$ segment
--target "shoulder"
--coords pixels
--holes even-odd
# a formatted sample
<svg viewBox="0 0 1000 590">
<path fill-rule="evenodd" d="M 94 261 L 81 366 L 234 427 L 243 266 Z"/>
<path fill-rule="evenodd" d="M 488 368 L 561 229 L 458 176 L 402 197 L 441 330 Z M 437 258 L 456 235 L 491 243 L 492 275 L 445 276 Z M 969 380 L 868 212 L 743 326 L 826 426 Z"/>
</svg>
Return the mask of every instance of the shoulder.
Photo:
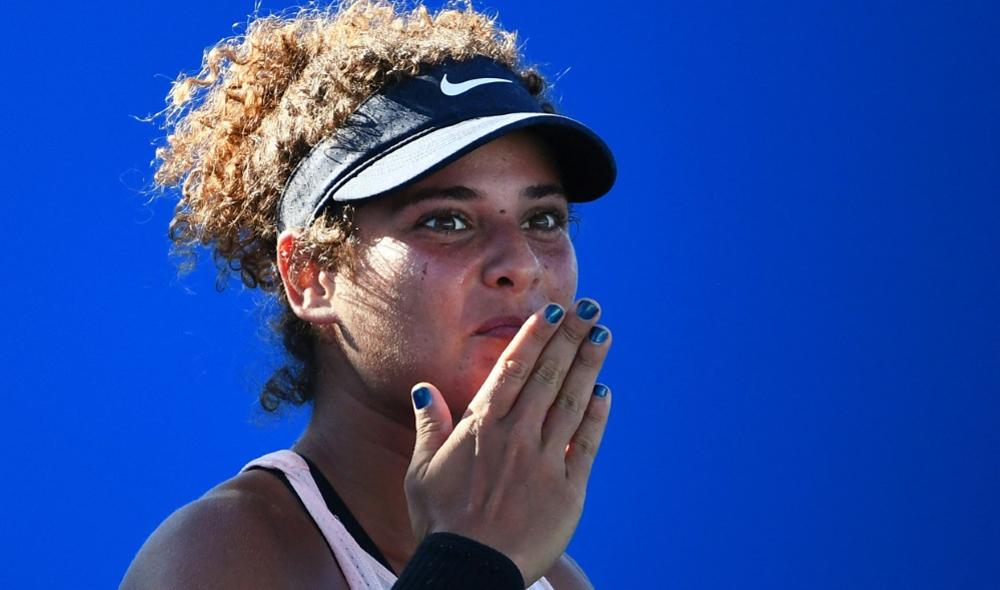
<svg viewBox="0 0 1000 590">
<path fill-rule="evenodd" d="M 578 564 L 569 555 L 564 553 L 555 563 L 552 567 L 545 575 L 546 579 L 551 583 L 555 590 L 595 590 L 589 579 Z"/>
<path fill-rule="evenodd" d="M 297 588 L 314 586 L 320 583 L 332 588 L 347 588 L 346 584 L 322 537 L 297 500 L 276 476 L 259 470 L 242 473 L 211 490 L 201 498 L 179 509 L 160 525 L 143 545 L 125 575 L 120 588 L 131 590 L 167 588 L 213 588 L 228 587 L 253 588 Z"/>
</svg>

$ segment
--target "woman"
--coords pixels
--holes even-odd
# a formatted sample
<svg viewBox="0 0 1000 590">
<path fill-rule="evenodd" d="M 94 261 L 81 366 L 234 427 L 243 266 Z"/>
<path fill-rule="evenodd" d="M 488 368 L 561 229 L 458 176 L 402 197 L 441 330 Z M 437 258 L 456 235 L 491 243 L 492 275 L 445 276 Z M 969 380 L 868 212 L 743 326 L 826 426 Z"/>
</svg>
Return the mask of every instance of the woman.
<svg viewBox="0 0 1000 590">
<path fill-rule="evenodd" d="M 311 422 L 294 448 L 264 456 L 165 521 L 142 547 L 122 582 L 124 588 L 588 588 L 586 576 L 563 552 L 579 519 L 592 462 L 606 424 L 611 395 L 596 379 L 610 344 L 610 331 L 596 323 L 601 311 L 592 299 L 574 300 L 577 276 L 575 253 L 566 231 L 570 203 L 598 198 L 610 189 L 616 172 L 606 145 L 581 123 L 556 115 L 543 99 L 544 79 L 519 65 L 514 36 L 472 9 L 401 12 L 388 3 L 367 1 L 253 21 L 243 38 L 225 41 L 207 53 L 201 75 L 176 82 L 165 117 L 171 132 L 159 155 L 158 184 L 183 188 L 170 236 L 179 248 L 208 244 L 224 269 L 238 270 L 245 284 L 275 293 L 283 310 L 277 324 L 293 362 L 266 383 L 260 402 L 270 411 L 285 403 L 313 403 Z"/>
</svg>

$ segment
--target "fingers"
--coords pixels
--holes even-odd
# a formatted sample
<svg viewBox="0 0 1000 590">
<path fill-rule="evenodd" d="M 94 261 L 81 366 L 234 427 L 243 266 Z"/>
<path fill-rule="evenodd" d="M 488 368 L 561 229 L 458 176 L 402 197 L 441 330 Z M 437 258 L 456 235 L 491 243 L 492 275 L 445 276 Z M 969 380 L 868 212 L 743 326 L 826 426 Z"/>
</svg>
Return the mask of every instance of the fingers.
<svg viewBox="0 0 1000 590">
<path fill-rule="evenodd" d="M 562 387 L 565 379 L 577 360 L 583 342 L 600 315 L 600 309 L 595 302 L 589 299 L 581 299 L 572 312 L 567 313 L 556 332 L 547 343 L 535 363 L 529 378 L 511 411 L 517 420 L 537 423 L 539 434 L 544 420 Z M 594 362 L 595 369 L 599 368 L 600 362 Z"/>
<path fill-rule="evenodd" d="M 581 423 L 569 444 L 566 453 L 566 463 L 567 477 L 582 488 L 586 486 L 597 451 L 601 443 L 609 415 L 611 400 L 610 389 L 602 384 L 597 384 L 594 388 Z"/>
<path fill-rule="evenodd" d="M 419 383 L 412 388 L 411 393 L 415 415 L 416 437 L 414 451 L 409 468 L 410 472 L 420 476 L 453 430 L 452 418 L 448 406 L 439 390 L 430 383 Z"/>
<path fill-rule="evenodd" d="M 586 411 L 601 367 L 605 359 L 611 344 L 611 333 L 605 326 L 595 325 L 590 331 L 577 351 L 576 357 L 553 403 L 549 409 L 542 433 L 542 440 L 546 448 L 554 452 L 565 452 L 567 444 L 579 427 Z"/>
<path fill-rule="evenodd" d="M 553 303 L 538 311 L 528 319 L 503 352 L 481 388 L 469 405 L 470 409 L 488 407 L 495 416 L 502 417 L 506 415 L 514 404 L 535 366 L 539 356 L 558 328 L 565 313 L 561 306 Z"/>
</svg>

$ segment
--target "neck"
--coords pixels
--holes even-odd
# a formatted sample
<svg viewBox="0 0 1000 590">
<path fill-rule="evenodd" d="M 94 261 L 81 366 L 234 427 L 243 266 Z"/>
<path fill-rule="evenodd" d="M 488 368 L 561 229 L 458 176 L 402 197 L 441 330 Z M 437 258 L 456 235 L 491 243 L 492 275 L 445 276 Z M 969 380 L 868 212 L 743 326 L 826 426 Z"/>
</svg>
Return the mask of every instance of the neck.
<svg viewBox="0 0 1000 590">
<path fill-rule="evenodd" d="M 398 574 L 417 546 L 410 523 L 403 482 L 412 454 L 415 436 L 412 419 L 393 415 L 389 408 L 379 407 L 379 402 L 392 398 L 369 391 L 346 362 L 332 362 L 328 358 L 319 374 L 313 413 L 306 431 L 292 449 L 312 459 L 330 481 L 349 509 Z"/>
</svg>

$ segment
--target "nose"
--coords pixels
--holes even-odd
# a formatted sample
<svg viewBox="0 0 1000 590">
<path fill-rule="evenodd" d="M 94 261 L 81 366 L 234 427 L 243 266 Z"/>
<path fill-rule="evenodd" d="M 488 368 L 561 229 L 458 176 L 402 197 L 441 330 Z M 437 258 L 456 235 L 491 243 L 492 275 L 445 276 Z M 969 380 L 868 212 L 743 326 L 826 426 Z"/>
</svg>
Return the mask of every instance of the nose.
<svg viewBox="0 0 1000 590">
<path fill-rule="evenodd" d="M 515 226 L 514 228 L 494 231 L 490 238 L 483 268 L 483 281 L 487 287 L 509 289 L 515 292 L 520 292 L 537 286 L 541 279 L 542 273 L 541 264 L 531 244 L 520 228 Z"/>
</svg>

